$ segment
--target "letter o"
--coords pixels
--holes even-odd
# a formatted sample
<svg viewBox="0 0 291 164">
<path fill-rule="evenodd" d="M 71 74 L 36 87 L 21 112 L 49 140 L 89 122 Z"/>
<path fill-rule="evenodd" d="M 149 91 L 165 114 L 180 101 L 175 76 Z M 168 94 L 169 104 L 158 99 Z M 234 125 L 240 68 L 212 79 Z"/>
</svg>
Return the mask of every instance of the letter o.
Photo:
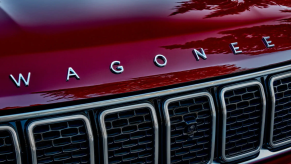
<svg viewBox="0 0 291 164">
<path fill-rule="evenodd" d="M 166 57 L 160 54 L 159 54 L 155 56 L 154 61 L 155 65 L 159 67 L 163 67 L 166 66 L 167 62 L 167 61 Z M 165 62 L 162 64 L 158 62 L 158 60 L 159 58 Z"/>
</svg>

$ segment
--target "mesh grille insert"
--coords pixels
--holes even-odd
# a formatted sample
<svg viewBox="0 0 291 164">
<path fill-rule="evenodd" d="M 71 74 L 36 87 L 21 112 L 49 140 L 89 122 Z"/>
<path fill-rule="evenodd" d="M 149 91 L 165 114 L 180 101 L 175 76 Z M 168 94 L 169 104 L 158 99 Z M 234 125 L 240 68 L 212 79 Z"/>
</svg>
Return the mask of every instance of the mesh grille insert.
<svg viewBox="0 0 291 164">
<path fill-rule="evenodd" d="M 155 138 L 154 121 L 151 112 L 149 108 L 144 107 L 142 108 L 124 110 L 112 113 L 106 114 L 104 118 L 108 139 L 107 138 L 108 150 L 108 161 L 110 164 L 121 163 L 135 164 L 136 163 L 154 163 L 155 159 L 155 142 Z"/>
<path fill-rule="evenodd" d="M 243 87 L 239 88 L 240 85 L 234 89 L 228 89 L 224 94 L 224 100 L 226 108 L 227 115 L 226 116 L 226 125 L 225 152 L 225 156 L 228 158 L 251 152 L 255 152 L 261 145 L 261 130 L 263 121 L 264 103 L 262 97 L 261 90 L 259 85 L 250 85 Z"/>
<path fill-rule="evenodd" d="M 7 130 L 0 130 L 0 164 L 4 163 L 7 164 L 15 164 L 17 163 L 15 151 L 14 145 L 13 143 L 13 139 L 11 133 Z"/>
<path fill-rule="evenodd" d="M 277 144 L 287 140 L 291 140 L 291 77 L 287 77 L 282 79 L 276 80 L 273 83 L 273 88 L 275 99 L 275 101 L 274 118 L 275 116 L 273 128 L 273 143 Z"/>
<path fill-rule="evenodd" d="M 204 96 L 189 96 L 192 98 L 184 98 L 176 100 L 169 100 L 170 102 L 166 108 L 168 110 L 171 127 L 170 125 L 170 156 L 171 163 L 184 163 L 182 164 L 191 163 L 207 163 L 211 160 L 212 144 L 212 122 L 213 120 L 212 115 L 212 111 L 210 101 L 208 97 L 203 95 Z"/>
<path fill-rule="evenodd" d="M 59 164 L 57 163 L 64 164 L 71 163 L 86 164 L 90 163 L 90 153 L 89 142 L 85 122 L 82 120 L 70 120 L 68 121 L 64 121 L 56 123 L 52 123 L 39 125 L 36 125 L 33 130 L 33 134 L 35 142 L 36 148 L 37 163 L 41 164 Z"/>
</svg>

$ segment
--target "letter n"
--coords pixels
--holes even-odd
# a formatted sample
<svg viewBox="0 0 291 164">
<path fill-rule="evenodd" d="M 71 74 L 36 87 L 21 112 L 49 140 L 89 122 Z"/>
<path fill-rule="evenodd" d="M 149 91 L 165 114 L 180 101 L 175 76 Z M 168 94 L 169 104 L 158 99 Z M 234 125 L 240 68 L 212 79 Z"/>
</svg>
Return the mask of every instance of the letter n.
<svg viewBox="0 0 291 164">
<path fill-rule="evenodd" d="M 194 51 L 192 51 L 195 56 L 196 60 L 199 61 L 199 55 L 202 59 L 206 60 L 207 58 L 207 57 L 203 49 L 201 47 L 200 51 L 199 51 L 195 49 L 192 50 Z"/>
</svg>

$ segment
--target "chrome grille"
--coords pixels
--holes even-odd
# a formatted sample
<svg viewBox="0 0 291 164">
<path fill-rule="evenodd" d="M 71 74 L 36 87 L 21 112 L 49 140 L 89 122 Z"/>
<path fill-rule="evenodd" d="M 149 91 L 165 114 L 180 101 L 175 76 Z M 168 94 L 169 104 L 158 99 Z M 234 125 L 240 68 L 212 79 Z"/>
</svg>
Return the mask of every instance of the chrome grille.
<svg viewBox="0 0 291 164">
<path fill-rule="evenodd" d="M 187 93 L 204 89 L 211 90 L 214 94 L 218 94 L 221 92 L 216 92 L 217 87 L 220 88 L 224 85 L 231 83 L 239 82 L 245 79 L 268 79 L 269 75 L 273 75 L 284 71 L 290 71 L 290 65 L 287 66 L 279 67 L 246 74 L 242 75 L 229 77 L 218 79 L 214 81 L 208 81 L 201 83 L 196 83 L 192 85 L 177 87 L 179 88 L 170 88 L 170 89 L 130 96 L 107 100 L 71 106 L 61 107 L 52 109 L 21 113 L 11 114 L 5 114 L 0 116 L 0 121 L 3 125 L 10 124 L 14 126 L 17 126 L 18 130 L 26 130 L 26 124 L 18 124 L 20 123 L 24 123 L 32 119 L 40 117 L 55 117 L 52 115 L 66 114 L 69 112 L 82 112 L 80 111 L 99 112 L 95 109 L 103 108 L 107 106 L 118 105 L 122 103 L 127 103 L 131 102 L 151 100 L 151 101 L 156 103 L 157 106 L 162 106 L 161 102 L 164 100 L 171 95 L 180 94 Z M 275 148 L 280 145 L 287 145 L 285 146 L 277 149 L 267 150 L 271 147 L 266 147 L 262 148 L 259 156 L 252 155 L 259 151 L 249 152 L 225 158 L 221 161 L 221 156 L 217 157 L 215 162 L 232 162 L 232 161 L 249 163 L 256 162 L 284 153 L 288 153 L 291 149 L 290 145 L 286 144 L 290 141 L 288 137 L 285 139 L 275 139 L 274 142 L 276 144 Z M 278 75 L 278 77 L 284 76 L 285 77 L 279 80 L 271 77 L 270 81 L 274 80 L 273 82 L 269 83 L 270 85 L 269 91 L 271 92 L 271 96 L 269 100 L 272 98 L 274 98 L 272 105 L 277 106 L 284 104 L 285 111 L 288 107 L 288 103 L 280 103 L 283 102 L 288 102 L 284 98 L 288 97 L 289 83 L 290 80 L 285 75 L 291 76 L 291 75 L 287 73 Z M 225 119 L 221 119 L 222 115 L 221 114 L 218 121 L 219 123 L 219 130 L 222 126 L 223 123 L 225 125 L 223 130 L 219 132 L 217 136 L 217 140 L 219 144 L 218 148 L 217 154 L 222 155 L 219 153 L 225 152 L 225 144 L 220 144 L 220 143 L 224 142 L 220 138 L 226 138 L 227 120 L 227 115 L 225 115 Z M 286 112 L 281 115 L 279 110 L 275 112 L 271 111 L 268 115 L 273 113 L 276 121 L 273 119 L 269 119 L 274 121 L 274 126 L 267 126 L 266 129 L 270 129 L 272 135 L 268 135 L 265 137 L 270 137 L 271 142 L 273 138 L 273 127 L 280 129 L 280 126 L 276 126 L 277 120 L 281 120 L 281 124 L 282 123 L 287 120 L 285 116 Z M 28 129 L 28 133 L 24 134 L 29 134 L 28 138 L 32 152 L 33 163 L 37 163 L 37 156 L 36 147 L 34 141 L 34 135 Z M 19 146 L 15 146 L 15 158 L 20 159 L 20 155 Z M 26 146 L 24 144 L 27 138 L 23 136 L 18 136 L 22 138 L 22 146 Z M 104 122 L 105 131 L 101 131 L 100 135 L 101 134 L 106 133 L 106 127 Z M 2 126 L 0 126 L 0 134 L 7 129 L 2 129 L 1 130 Z M 65 121 L 61 119 L 57 121 L 55 119 L 53 122 L 58 122 Z M 284 129 L 288 129 L 284 127 L 281 131 L 281 133 L 285 133 Z M 276 100 L 280 100 L 284 100 L 276 104 Z M 13 139 L 17 139 L 15 131 Z M 23 154 L 29 155 L 31 154 L 24 151 Z M 224 111 L 220 109 L 218 113 L 219 114 Z M 277 134 L 275 131 L 274 138 L 276 138 Z M 92 161 L 90 158 L 91 163 L 94 163 L 94 157 Z M 274 92 L 272 97 L 272 92 L 276 91 L 276 96 Z M 157 151 L 155 151 L 155 158 L 157 155 Z M 160 153 L 164 156 L 164 151 Z M 17 160 L 17 163 L 21 163 L 21 161 Z M 160 163 L 165 163 L 162 159 Z M 286 85 L 287 83 L 288 90 L 286 90 Z M 155 159 L 154 163 L 157 163 L 156 158 Z M 234 161 L 238 159 L 242 159 L 239 161 Z M 221 135 L 224 130 L 225 134 Z M 261 94 L 262 99 L 265 98 Z M 224 108 L 226 113 L 226 105 Z M 88 133 L 88 136 L 93 136 L 90 134 Z M 180 163 L 184 163 L 183 159 Z M 239 84 L 240 88 L 243 85 Z M 285 122 L 283 126 L 287 125 Z M 30 159 L 30 157 L 23 160 Z M 48 123 L 41 123 L 44 124 L 50 124 Z M 274 84 L 274 87 L 270 86 Z M 248 87 L 246 84 L 244 87 Z M 93 121 L 92 124 L 96 124 Z M 161 122 L 162 125 L 165 122 Z M 98 136 L 95 136 L 97 140 Z M 155 146 L 156 149 L 159 146 Z M 186 158 L 185 162 L 188 162 Z M 0 163 L 3 163 L 3 159 Z M 29 160 L 28 163 L 32 163 Z M 225 101 L 224 97 L 222 100 Z M 280 88 L 285 88 L 283 90 Z M 103 140 L 105 138 L 103 135 Z M 223 102 L 220 103 L 223 105 Z M 279 97 L 283 95 L 283 97 Z M 261 128 L 262 130 L 265 128 Z M 13 144 L 15 145 L 15 141 Z M 288 114 L 289 116 L 289 109 Z M 1 140 L 1 134 L 0 137 Z"/>
<path fill-rule="evenodd" d="M 157 154 L 158 144 L 158 136 L 157 121 L 154 109 L 151 105 L 147 104 L 142 104 L 138 105 L 135 105 L 122 108 L 106 110 L 100 114 L 103 133 L 106 132 L 107 138 L 104 135 L 104 146 L 105 152 L 104 159 L 105 163 L 115 164 L 116 163 L 127 163 L 131 164 L 140 163 L 157 163 L 158 158 Z"/>
<path fill-rule="evenodd" d="M 270 81 L 270 87 L 272 102 L 271 120 L 272 120 L 270 139 L 270 143 L 272 147 L 276 147 L 281 146 L 287 144 L 291 142 L 291 74 L 289 73 L 284 73 L 286 74 L 282 74 L 272 77 Z"/>
<path fill-rule="evenodd" d="M 60 164 L 73 163 L 86 164 L 93 163 L 94 159 L 93 158 L 94 155 L 89 153 L 93 153 L 93 140 L 88 136 L 92 136 L 92 134 L 89 122 L 85 116 L 81 115 L 72 116 L 50 119 L 46 120 L 36 121 L 30 124 L 28 128 L 32 147 L 35 147 L 35 151 L 31 150 L 34 158 L 32 162 L 40 164 Z"/>
<path fill-rule="evenodd" d="M 263 88 L 259 82 L 253 81 L 234 85 L 223 88 L 221 92 L 221 101 L 223 108 L 223 113 L 225 113 L 223 120 L 223 137 L 222 147 L 223 159 L 226 161 L 232 161 L 258 153 L 261 147 L 262 143 L 265 115 L 265 100 Z"/>
<path fill-rule="evenodd" d="M 0 133 L 0 163 L 11 164 L 16 164 L 16 158 L 14 146 L 12 141 L 12 137 L 9 131 L 5 130 L 1 130 Z"/>
<path fill-rule="evenodd" d="M 16 133 L 12 127 L 8 126 L 0 126 L 0 164 L 21 164 L 20 153 L 18 141 L 16 134 Z"/>
<path fill-rule="evenodd" d="M 215 131 L 215 120 L 216 116 L 212 98 L 210 94 L 206 93 L 200 93 L 178 97 L 167 100 L 164 105 L 164 111 L 167 125 L 167 136 L 168 144 L 167 150 L 168 152 L 167 163 L 207 163 L 213 160 L 214 145 Z"/>
</svg>

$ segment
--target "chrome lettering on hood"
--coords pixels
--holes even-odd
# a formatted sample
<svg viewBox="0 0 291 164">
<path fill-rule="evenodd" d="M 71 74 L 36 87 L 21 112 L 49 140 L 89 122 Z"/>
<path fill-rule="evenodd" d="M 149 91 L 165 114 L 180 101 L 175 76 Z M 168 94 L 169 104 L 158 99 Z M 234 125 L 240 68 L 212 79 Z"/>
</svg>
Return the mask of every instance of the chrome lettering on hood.
<svg viewBox="0 0 291 164">
<path fill-rule="evenodd" d="M 19 87 L 21 86 L 21 82 L 22 80 L 26 87 L 29 86 L 30 78 L 31 74 L 29 71 L 27 78 L 26 80 L 23 75 L 20 72 L 19 74 L 18 81 L 16 80 L 12 74 L 10 74 L 10 77 L 17 87 Z M 163 55 L 159 54 L 155 56 L 153 61 L 156 66 L 159 67 L 165 67 L 167 64 L 167 58 Z M 123 71 L 124 73 L 124 67 L 119 65 L 122 63 L 119 61 L 113 61 L 110 66 L 110 69 L 112 73 L 117 74 L 121 74 Z M 205 60 L 207 59 L 207 56 L 204 51 L 203 48 L 200 48 L 200 51 L 193 49 L 192 53 L 194 54 L 197 61 L 201 60 L 200 59 L 199 57 L 200 57 Z M 80 79 L 79 75 L 74 71 L 72 67 L 69 67 L 68 69 L 66 81 L 69 81 L 70 77 L 74 77 L 78 80 Z M 238 47 L 234 47 L 238 45 L 238 42 L 233 42 L 235 43 L 230 43 L 230 47 L 235 55 L 238 54 L 242 53 L 242 51 L 238 49 L 240 48 Z M 270 43 L 273 41 L 267 40 L 271 38 L 268 36 L 265 37 L 263 37 L 262 40 L 264 44 L 267 48 L 271 48 L 276 46 L 275 45 Z M 164 62 L 162 63 L 161 63 L 157 60 L 160 59 Z M 114 65 L 118 65 L 115 69 Z"/>
</svg>

